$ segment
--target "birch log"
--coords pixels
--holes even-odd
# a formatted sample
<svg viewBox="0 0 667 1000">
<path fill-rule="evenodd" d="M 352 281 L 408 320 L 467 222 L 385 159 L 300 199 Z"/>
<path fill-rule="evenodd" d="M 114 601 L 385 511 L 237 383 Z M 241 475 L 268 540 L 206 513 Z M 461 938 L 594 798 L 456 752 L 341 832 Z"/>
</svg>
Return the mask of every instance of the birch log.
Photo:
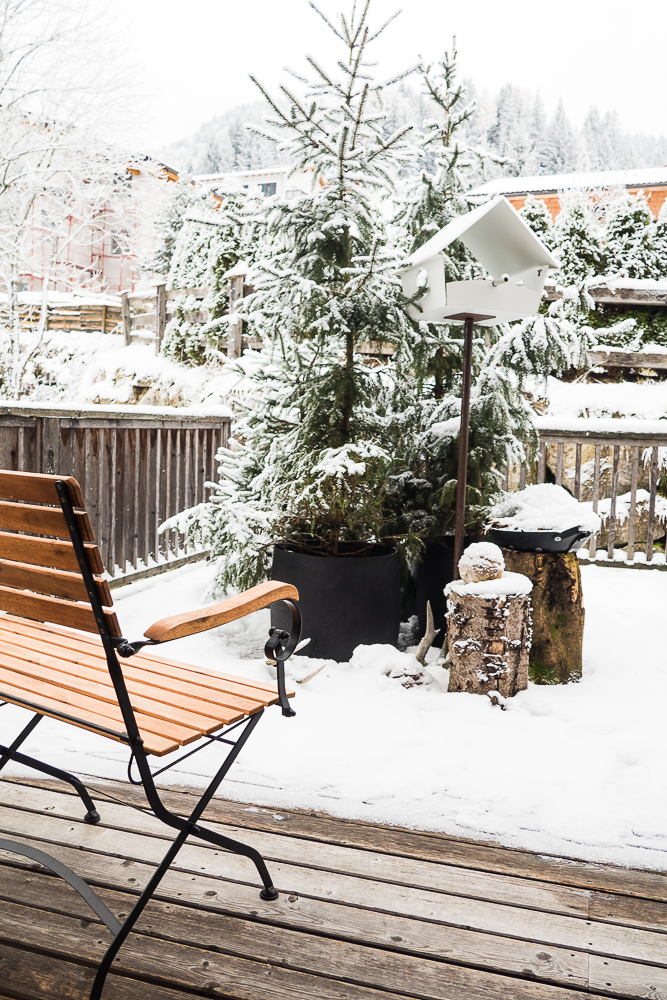
<svg viewBox="0 0 667 1000">
<path fill-rule="evenodd" d="M 532 633 L 530 587 L 529 581 L 525 580 L 526 586 L 517 588 L 523 593 L 493 593 L 492 585 L 508 582 L 507 576 L 516 578 L 518 574 L 505 574 L 503 580 L 486 582 L 488 597 L 474 592 L 474 588 L 483 589 L 479 584 L 464 585 L 459 582 L 449 585 L 447 618 L 450 677 L 448 691 L 484 694 L 497 691 L 504 697 L 510 697 L 527 688 L 529 655 Z M 496 588 L 500 591 L 512 589 L 506 586 Z"/>
</svg>

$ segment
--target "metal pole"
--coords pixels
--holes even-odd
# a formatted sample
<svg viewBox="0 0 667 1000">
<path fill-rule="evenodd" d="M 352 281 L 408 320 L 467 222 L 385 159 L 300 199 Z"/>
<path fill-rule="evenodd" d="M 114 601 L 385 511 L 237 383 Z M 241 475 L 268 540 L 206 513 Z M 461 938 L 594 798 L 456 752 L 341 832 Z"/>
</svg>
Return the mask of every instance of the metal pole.
<svg viewBox="0 0 667 1000">
<path fill-rule="evenodd" d="M 466 316 L 463 363 L 463 378 L 460 425 L 456 509 L 454 553 L 454 579 L 459 579 L 458 564 L 464 547 L 466 494 L 469 428 L 473 335 L 473 316 Z"/>
</svg>

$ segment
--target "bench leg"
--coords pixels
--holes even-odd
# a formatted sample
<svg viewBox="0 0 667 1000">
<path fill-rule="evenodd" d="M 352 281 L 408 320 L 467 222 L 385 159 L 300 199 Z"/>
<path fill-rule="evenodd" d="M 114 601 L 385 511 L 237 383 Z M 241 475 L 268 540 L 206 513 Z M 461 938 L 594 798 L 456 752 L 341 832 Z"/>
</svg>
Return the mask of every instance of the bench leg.
<svg viewBox="0 0 667 1000">
<path fill-rule="evenodd" d="M 87 811 L 84 820 L 91 824 L 99 823 L 100 817 L 89 793 L 81 781 L 71 774 L 18 752 L 18 748 L 32 732 L 42 719 L 42 715 L 36 714 L 9 747 L 0 744 L 0 770 L 2 770 L 10 760 L 14 760 L 31 768 L 59 779 L 73 786 L 79 795 Z"/>
<path fill-rule="evenodd" d="M 151 773 L 143 747 L 136 747 L 134 753 L 148 801 L 156 817 L 179 832 L 164 858 L 154 873 L 108 949 L 98 969 L 89 1000 L 101 1000 L 104 984 L 113 961 L 125 940 L 189 836 L 194 836 L 235 853 L 248 857 L 255 865 L 264 887 L 259 894 L 263 900 L 275 900 L 279 895 L 273 884 L 264 860 L 259 852 L 249 846 L 198 826 L 199 819 L 263 714 L 263 710 L 250 718 L 243 731 L 221 767 L 205 791 L 187 820 L 166 809 L 160 798 Z"/>
</svg>

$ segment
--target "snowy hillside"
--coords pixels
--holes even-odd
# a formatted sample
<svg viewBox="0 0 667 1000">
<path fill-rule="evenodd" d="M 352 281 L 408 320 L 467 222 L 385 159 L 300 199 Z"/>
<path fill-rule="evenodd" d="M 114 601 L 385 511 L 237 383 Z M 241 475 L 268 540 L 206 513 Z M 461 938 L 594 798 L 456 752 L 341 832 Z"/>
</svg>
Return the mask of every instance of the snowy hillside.
<svg viewBox="0 0 667 1000">
<path fill-rule="evenodd" d="M 561 173 L 662 166 L 667 159 L 667 137 L 636 134 L 623 130 L 617 115 L 611 112 L 603 116 L 594 108 L 590 110 L 581 129 L 572 126 L 561 103 L 551 117 L 547 115 L 539 95 L 511 85 L 503 86 L 496 96 L 477 92 L 473 81 L 467 81 L 468 95 L 477 102 L 478 110 L 469 131 L 469 142 L 508 161 L 505 166 L 492 168 L 488 176 Z M 266 105 L 259 101 L 234 107 L 205 123 L 193 134 L 160 151 L 166 161 L 179 171 L 196 174 L 260 168 L 283 161 L 271 143 L 245 128 L 245 124 L 261 125 L 266 113 Z M 383 97 L 383 111 L 386 116 L 385 129 L 387 135 L 408 121 L 419 125 L 432 116 L 428 100 L 421 92 L 418 83 L 408 80 L 389 90 Z"/>
</svg>

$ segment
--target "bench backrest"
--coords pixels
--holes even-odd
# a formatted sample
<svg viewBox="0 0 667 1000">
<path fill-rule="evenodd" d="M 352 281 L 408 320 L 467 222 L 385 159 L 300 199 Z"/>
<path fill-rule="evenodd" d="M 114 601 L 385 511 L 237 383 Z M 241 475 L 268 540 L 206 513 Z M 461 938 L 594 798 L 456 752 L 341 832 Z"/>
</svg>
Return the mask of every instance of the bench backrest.
<svg viewBox="0 0 667 1000">
<path fill-rule="evenodd" d="M 91 632 L 99 631 L 55 484 L 63 482 L 74 512 L 74 518 L 93 577 L 93 584 L 100 602 L 106 628 L 113 637 L 121 635 L 115 613 L 111 611 L 112 599 L 108 584 L 101 578 L 104 568 L 79 483 L 72 477 L 18 472 L 0 471 L 0 609 L 14 615 Z"/>
</svg>

